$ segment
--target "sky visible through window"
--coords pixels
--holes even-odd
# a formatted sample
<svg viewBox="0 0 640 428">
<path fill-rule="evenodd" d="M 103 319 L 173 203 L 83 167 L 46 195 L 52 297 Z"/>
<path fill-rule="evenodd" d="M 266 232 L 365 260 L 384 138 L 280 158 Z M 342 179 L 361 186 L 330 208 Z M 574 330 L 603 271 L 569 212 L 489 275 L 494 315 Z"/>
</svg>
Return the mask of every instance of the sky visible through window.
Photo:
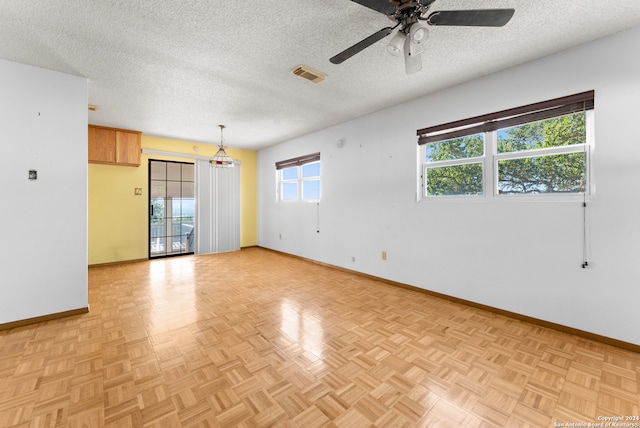
<svg viewBox="0 0 640 428">
<path fill-rule="evenodd" d="M 313 162 L 304 165 L 281 169 L 281 182 L 282 200 L 295 200 L 299 199 L 308 200 L 316 200 L 320 198 L 320 162 Z"/>
</svg>

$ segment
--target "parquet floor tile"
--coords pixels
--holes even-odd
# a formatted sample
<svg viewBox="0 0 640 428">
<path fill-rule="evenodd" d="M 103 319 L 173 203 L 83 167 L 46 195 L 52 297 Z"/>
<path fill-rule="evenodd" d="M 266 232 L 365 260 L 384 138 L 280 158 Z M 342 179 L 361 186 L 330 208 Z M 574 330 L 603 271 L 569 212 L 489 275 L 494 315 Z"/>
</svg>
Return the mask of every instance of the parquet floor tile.
<svg viewBox="0 0 640 428">
<path fill-rule="evenodd" d="M 90 313 L 0 332 L 0 428 L 8 427 L 438 427 L 543 427 L 574 423 L 596 423 L 598 416 L 638 416 L 640 405 L 640 358 L 638 354 L 370 279 L 258 248 L 229 253 L 89 268 Z"/>
</svg>

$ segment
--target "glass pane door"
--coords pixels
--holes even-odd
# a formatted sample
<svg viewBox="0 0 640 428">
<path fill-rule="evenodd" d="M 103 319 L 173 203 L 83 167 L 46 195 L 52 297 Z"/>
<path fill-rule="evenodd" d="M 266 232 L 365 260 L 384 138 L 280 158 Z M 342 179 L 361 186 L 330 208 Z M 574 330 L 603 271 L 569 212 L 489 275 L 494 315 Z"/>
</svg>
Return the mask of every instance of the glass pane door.
<svg viewBox="0 0 640 428">
<path fill-rule="evenodd" d="M 149 257 L 153 258 L 187 254 L 193 254 L 194 250 L 195 203 L 194 190 L 194 165 L 189 163 L 149 160 L 149 185 L 150 191 L 149 210 Z"/>
</svg>

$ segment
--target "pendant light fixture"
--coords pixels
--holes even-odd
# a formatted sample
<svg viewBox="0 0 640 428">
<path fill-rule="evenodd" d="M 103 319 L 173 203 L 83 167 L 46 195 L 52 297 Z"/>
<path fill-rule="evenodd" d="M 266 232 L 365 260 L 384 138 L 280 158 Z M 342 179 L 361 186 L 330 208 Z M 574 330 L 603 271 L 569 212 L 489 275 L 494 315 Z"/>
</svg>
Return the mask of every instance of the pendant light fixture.
<svg viewBox="0 0 640 428">
<path fill-rule="evenodd" d="M 234 162 L 232 158 L 227 154 L 225 150 L 226 146 L 224 144 L 224 138 L 223 131 L 226 125 L 219 125 L 221 133 L 220 144 L 218 147 L 218 151 L 214 157 L 210 161 L 211 165 L 217 168 L 230 168 L 234 167 Z"/>
</svg>

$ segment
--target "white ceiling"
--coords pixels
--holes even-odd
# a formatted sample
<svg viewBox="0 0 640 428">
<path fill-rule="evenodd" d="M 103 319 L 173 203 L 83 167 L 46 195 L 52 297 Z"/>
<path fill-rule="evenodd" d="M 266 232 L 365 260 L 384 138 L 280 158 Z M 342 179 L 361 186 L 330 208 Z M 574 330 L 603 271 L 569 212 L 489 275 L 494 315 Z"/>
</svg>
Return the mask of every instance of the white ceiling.
<svg viewBox="0 0 640 428">
<path fill-rule="evenodd" d="M 511 7 L 517 12 L 504 28 L 431 27 L 423 71 L 413 75 L 405 75 L 403 59 L 387 54 L 385 39 L 338 66 L 330 63 L 328 58 L 393 22 L 382 15 L 349 0 L 268 0 L 260 1 L 202 0 L 1 0 L 0 5 L 0 58 L 86 77 L 89 81 L 89 103 L 98 105 L 98 111 L 89 113 L 89 123 L 138 130 L 145 134 L 213 144 L 220 142 L 218 124 L 226 124 L 225 139 L 230 147 L 258 149 L 359 117 L 437 90 L 574 46 L 640 24 L 640 0 L 437 0 L 430 11 Z M 305 65 L 327 74 L 326 80 L 316 85 L 289 73 L 297 65 Z"/>
</svg>

